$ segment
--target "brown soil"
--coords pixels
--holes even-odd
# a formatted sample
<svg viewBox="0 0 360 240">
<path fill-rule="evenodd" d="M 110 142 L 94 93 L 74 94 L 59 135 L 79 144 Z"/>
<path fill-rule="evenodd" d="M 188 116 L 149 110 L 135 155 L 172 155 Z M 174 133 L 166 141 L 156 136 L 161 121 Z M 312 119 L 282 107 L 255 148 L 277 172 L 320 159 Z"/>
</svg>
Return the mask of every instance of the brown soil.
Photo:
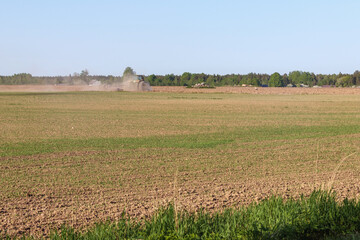
<svg viewBox="0 0 360 240">
<path fill-rule="evenodd" d="M 347 95 L 360 94 L 360 88 L 282 88 L 260 87 L 231 87 L 201 88 L 190 88 L 175 86 L 152 86 L 152 92 L 162 92 L 195 93 L 232 93 L 255 94 L 324 94 Z M 97 86 L 84 86 L 48 85 L 0 85 L 0 92 L 56 92 L 79 91 L 117 91 L 117 88 L 113 87 Z"/>
<path fill-rule="evenodd" d="M 360 88 L 295 88 L 297 87 L 291 88 L 284 88 L 262 87 L 227 87 L 205 88 L 191 88 L 172 86 L 154 86 L 152 88 L 154 92 L 170 92 L 193 93 L 232 93 L 255 94 L 334 94 L 338 95 L 349 94 L 360 94 Z"/>
<path fill-rule="evenodd" d="M 31 234 L 35 236 L 48 236 L 51 229 L 57 229 L 63 224 L 67 224 L 78 229 L 85 228 L 96 222 L 103 221 L 108 219 L 115 220 L 120 218 L 123 211 L 138 219 L 147 218 L 159 208 L 171 202 L 175 202 L 178 208 L 193 211 L 203 208 L 213 211 L 228 207 L 246 205 L 252 202 L 257 202 L 274 194 L 287 198 L 291 196 L 296 197 L 301 194 L 308 195 L 316 188 L 320 188 L 331 179 L 333 171 L 324 171 L 320 174 L 308 172 L 293 173 L 299 166 L 289 163 L 286 166 L 288 174 L 277 173 L 277 166 L 264 169 L 260 165 L 253 169 L 240 166 L 235 168 L 225 168 L 216 167 L 193 171 L 181 171 L 177 170 L 171 174 L 165 168 L 160 168 L 155 171 L 150 167 L 144 167 L 145 172 L 137 171 L 123 177 L 124 186 L 120 186 L 96 184 L 83 186 L 69 186 L 58 184 L 51 186 L 35 186 L 27 190 L 25 196 L 3 198 L 0 202 L 0 229 L 12 235 Z M 40 166 L 51 174 L 53 169 L 66 167 L 69 162 L 55 161 L 56 158 L 65 159 L 71 157 L 78 159 L 84 166 L 88 164 L 97 165 L 100 159 L 88 157 L 105 153 L 100 151 L 92 151 L 88 152 L 70 152 L 54 154 L 45 154 L 30 157 L 34 163 L 33 166 L 27 166 L 26 173 L 35 174 Z M 358 183 L 359 174 L 351 170 L 343 170 L 336 175 L 336 181 L 333 186 L 341 199 L 345 197 L 358 197 L 360 193 L 360 187 Z M 122 161 L 122 151 L 108 151 L 106 161 Z M 19 157 L 13 158 L 1 158 L 0 161 L 15 161 Z M 47 159 L 48 165 L 35 163 Z M 157 156 L 153 155 L 148 161 L 156 161 Z M 122 171 L 127 172 L 125 164 Z M 319 161 L 319 166 L 326 164 Z M 87 175 L 81 178 L 86 181 Z M 214 153 L 209 153 L 209 157 Z M 192 157 L 197 158 L 196 154 Z M 176 165 L 181 166 L 180 162 Z M 11 171 L 15 169 L 7 169 Z"/>
<path fill-rule="evenodd" d="M 114 87 L 97 86 L 77 85 L 72 86 L 64 85 L 0 85 L 0 92 L 58 92 L 79 91 L 115 91 L 118 89 Z"/>
<path fill-rule="evenodd" d="M 125 149 L 114 151 L 66 151 L 58 153 L 0 158 L 0 239 L 3 232 L 13 235 L 31 234 L 35 236 L 47 236 L 51 229 L 58 229 L 63 223 L 78 228 L 87 227 L 94 223 L 108 219 L 115 220 L 120 218 L 123 211 L 133 217 L 144 218 L 149 216 L 160 207 L 174 201 L 179 208 L 194 211 L 200 208 L 205 208 L 211 211 L 220 210 L 225 207 L 246 205 L 274 194 L 286 197 L 303 195 L 309 195 L 313 190 L 327 185 L 333 176 L 338 163 L 345 153 L 358 151 L 342 165 L 336 175 L 333 186 L 340 199 L 345 197 L 356 198 L 360 197 L 360 180 L 359 157 L 360 135 L 355 133 L 351 135 L 337 136 L 319 142 L 316 138 L 294 141 L 279 140 L 276 146 L 265 141 L 247 147 L 241 142 L 228 149 L 157 149 L 153 148 Z M 120 107 L 125 113 L 135 109 L 139 112 L 155 111 L 153 118 L 140 118 L 147 115 L 133 114 L 128 129 L 119 127 L 118 118 L 106 118 L 97 124 L 95 117 L 80 118 L 79 125 L 75 125 L 75 129 L 68 127 L 70 133 L 60 131 L 56 137 L 66 136 L 97 137 L 136 136 L 183 133 L 188 130 L 201 132 L 198 128 L 204 124 L 211 126 L 231 126 L 256 127 L 253 119 L 257 119 L 256 124 L 283 124 L 289 120 L 311 125 L 323 123 L 313 121 L 319 119 L 328 125 L 335 124 L 342 120 L 357 123 L 355 115 L 358 111 L 357 101 L 329 105 L 321 102 L 314 105 L 309 99 L 303 102 L 277 102 L 277 108 L 273 108 L 272 103 L 255 103 L 245 102 L 235 104 L 236 100 L 225 100 L 215 104 L 219 100 L 196 100 L 187 99 L 181 100 L 181 104 L 175 99 L 166 99 L 167 105 L 160 101 L 156 101 L 151 105 L 134 105 L 130 101 Z M 51 102 L 49 98 L 41 104 L 54 104 L 67 114 L 56 114 L 53 119 L 50 111 L 38 116 L 38 122 L 28 121 L 24 122 L 30 115 L 27 108 L 16 105 L 4 105 L 4 111 L 13 110 L 7 115 L 0 115 L 0 120 L 8 116 L 9 122 L 3 121 L 2 138 L 7 141 L 13 138 L 17 141 L 24 141 L 36 136 L 40 139 L 44 135 L 41 125 L 61 121 L 53 126 L 60 126 L 73 121 L 71 113 L 64 111 L 72 108 L 75 113 L 84 108 L 102 117 L 110 115 L 101 112 L 104 108 L 119 109 L 118 102 L 80 102 L 75 106 L 69 105 L 60 108 L 61 103 Z M 220 87 L 213 89 L 190 89 L 182 87 L 153 87 L 153 92 L 176 92 L 193 93 L 222 92 L 252 94 L 347 94 L 351 95 L 360 94 L 360 89 L 346 88 L 260 88 Z M 0 86 L 0 91 L 27 92 L 70 91 L 101 91 L 95 87 L 65 86 Z M 207 111 L 217 113 L 220 117 L 209 116 L 202 118 L 198 116 Z M 332 112 L 343 114 L 349 118 L 334 118 Z M 262 112 L 268 113 L 265 119 L 258 119 Z M 301 109 L 299 116 L 291 107 Z M 26 107 L 38 108 L 26 102 Z M 285 118 L 291 114 L 300 118 Z M 185 129 L 170 128 L 177 125 L 181 126 Z M 336 97 L 320 96 L 326 98 L 343 98 L 343 96 Z M 319 110 L 326 114 L 317 117 Z M 80 132 L 73 133 L 78 127 Z M 12 101 L 17 100 L 10 95 Z M 38 111 L 48 109 L 44 107 Z M 204 130 L 211 131 L 211 127 Z M 235 111 L 236 115 L 229 114 Z M 319 151 L 318 161 L 316 155 Z"/>
</svg>

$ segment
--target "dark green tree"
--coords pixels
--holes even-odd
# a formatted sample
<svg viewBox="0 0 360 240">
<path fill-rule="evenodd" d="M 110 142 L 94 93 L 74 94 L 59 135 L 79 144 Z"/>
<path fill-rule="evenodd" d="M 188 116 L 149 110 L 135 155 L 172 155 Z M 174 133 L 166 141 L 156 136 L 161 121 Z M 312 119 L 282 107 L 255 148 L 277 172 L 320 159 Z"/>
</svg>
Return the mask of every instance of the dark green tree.
<svg viewBox="0 0 360 240">
<path fill-rule="evenodd" d="M 151 85 L 155 85 L 156 80 L 156 76 L 153 74 L 151 75 L 147 77 L 146 78 L 146 82 L 147 80 L 150 84 Z"/>
<path fill-rule="evenodd" d="M 283 86 L 285 86 L 289 84 L 290 83 L 288 75 L 286 73 L 282 76 L 283 82 Z"/>
<path fill-rule="evenodd" d="M 341 77 L 336 80 L 336 86 L 339 87 L 349 87 L 353 85 L 353 81 L 351 76 L 350 75 L 346 75 Z"/>
<path fill-rule="evenodd" d="M 229 86 L 234 86 L 236 83 L 237 79 L 236 77 L 232 75 L 229 75 L 227 76 L 223 79 L 224 85 Z"/>
<path fill-rule="evenodd" d="M 277 72 L 273 73 L 270 77 L 269 83 L 269 87 L 281 87 L 285 86 L 283 84 L 283 80 L 281 75 Z"/>
<path fill-rule="evenodd" d="M 240 83 L 243 84 L 249 85 L 258 86 L 260 85 L 260 81 L 257 75 L 258 74 L 252 73 L 248 73 L 250 74 L 245 75 L 242 79 Z"/>
<path fill-rule="evenodd" d="M 185 72 L 181 75 L 180 80 L 180 85 L 183 86 L 189 86 L 189 81 L 191 78 L 191 76 L 192 74 L 188 72 Z"/>
<path fill-rule="evenodd" d="M 207 84 L 211 87 L 214 87 L 216 79 L 215 76 L 211 75 L 207 78 L 206 83 Z"/>
<path fill-rule="evenodd" d="M 175 79 L 175 75 L 173 74 L 168 74 L 164 76 L 162 85 L 165 86 L 173 86 L 175 85 L 174 81 Z"/>
<path fill-rule="evenodd" d="M 360 85 L 360 70 L 359 72 L 358 70 L 354 72 L 353 77 L 353 81 L 354 85 Z"/>
<path fill-rule="evenodd" d="M 300 84 L 301 79 L 300 81 L 301 72 L 299 71 L 293 71 L 289 73 L 288 77 L 289 83 L 296 85 Z"/>
</svg>

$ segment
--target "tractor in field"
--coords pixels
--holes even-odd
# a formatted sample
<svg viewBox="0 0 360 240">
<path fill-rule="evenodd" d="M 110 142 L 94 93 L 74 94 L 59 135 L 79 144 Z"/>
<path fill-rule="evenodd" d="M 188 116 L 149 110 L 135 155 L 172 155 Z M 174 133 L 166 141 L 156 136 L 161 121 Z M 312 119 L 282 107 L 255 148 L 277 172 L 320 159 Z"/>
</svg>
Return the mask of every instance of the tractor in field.
<svg viewBox="0 0 360 240">
<path fill-rule="evenodd" d="M 150 83 L 145 81 L 143 76 L 136 76 L 136 79 L 134 79 L 129 82 L 130 88 L 131 89 L 135 91 L 149 91 L 151 90 Z"/>
<path fill-rule="evenodd" d="M 149 82 L 145 81 L 143 76 L 135 75 L 129 79 L 125 80 L 124 85 L 124 90 L 127 91 L 151 91 L 151 87 Z"/>
</svg>

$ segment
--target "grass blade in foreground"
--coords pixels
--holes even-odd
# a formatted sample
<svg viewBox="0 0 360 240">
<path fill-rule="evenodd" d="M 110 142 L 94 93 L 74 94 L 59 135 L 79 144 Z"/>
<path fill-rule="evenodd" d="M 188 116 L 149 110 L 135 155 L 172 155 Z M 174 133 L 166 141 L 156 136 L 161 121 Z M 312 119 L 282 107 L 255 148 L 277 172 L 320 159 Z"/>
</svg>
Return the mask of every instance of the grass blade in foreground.
<svg viewBox="0 0 360 240">
<path fill-rule="evenodd" d="M 136 222 L 125 217 L 116 223 L 107 222 L 98 224 L 86 232 L 81 233 L 73 229 L 64 227 L 61 231 L 52 234 L 50 239 L 318 239 L 337 238 L 348 235 L 353 239 L 358 235 L 350 235 L 360 231 L 360 205 L 358 201 L 345 199 L 342 203 L 337 202 L 333 192 L 315 191 L 308 197 L 302 197 L 296 200 L 292 199 L 285 201 L 279 197 L 274 197 L 241 209 L 230 209 L 212 214 L 202 211 L 193 214 L 186 212 L 180 212 L 175 217 L 175 208 L 171 205 L 162 209 L 148 221 Z"/>
</svg>

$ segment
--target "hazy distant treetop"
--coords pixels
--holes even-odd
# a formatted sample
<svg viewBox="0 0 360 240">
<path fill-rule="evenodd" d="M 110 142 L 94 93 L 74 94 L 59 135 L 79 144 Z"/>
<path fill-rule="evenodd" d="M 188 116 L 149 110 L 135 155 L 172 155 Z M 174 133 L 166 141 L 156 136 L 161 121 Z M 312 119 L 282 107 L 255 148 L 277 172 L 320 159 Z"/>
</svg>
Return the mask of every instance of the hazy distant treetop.
<svg viewBox="0 0 360 240">
<path fill-rule="evenodd" d="M 123 73 L 123 77 L 127 76 L 136 75 L 136 74 L 132 68 L 130 67 L 126 67 Z"/>
<path fill-rule="evenodd" d="M 85 76 L 85 77 L 89 75 L 89 71 L 87 69 L 83 69 L 85 70 L 82 70 L 80 76 Z"/>
<path fill-rule="evenodd" d="M 82 70 L 80 74 L 80 78 L 86 83 L 89 84 L 90 80 L 89 76 L 88 78 L 89 74 L 89 71 L 87 69 L 83 69 L 85 70 Z"/>
</svg>

